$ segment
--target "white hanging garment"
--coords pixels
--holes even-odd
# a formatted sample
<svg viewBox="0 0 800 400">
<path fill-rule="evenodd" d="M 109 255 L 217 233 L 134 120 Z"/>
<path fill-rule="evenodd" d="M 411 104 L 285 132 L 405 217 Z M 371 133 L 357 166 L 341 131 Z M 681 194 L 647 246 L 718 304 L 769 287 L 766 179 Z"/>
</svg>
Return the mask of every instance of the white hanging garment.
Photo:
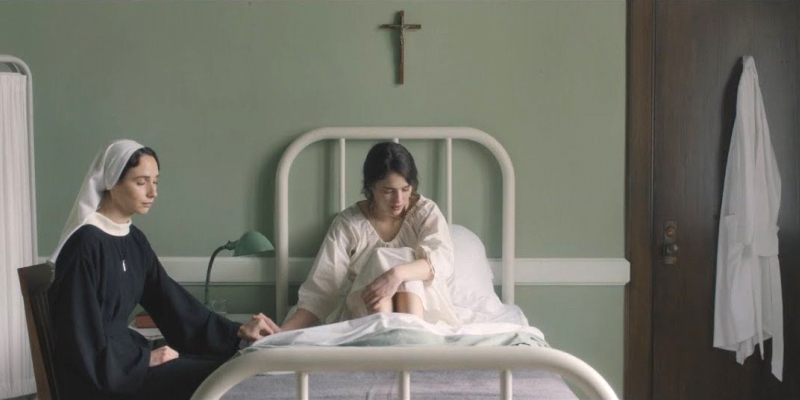
<svg viewBox="0 0 800 400">
<path fill-rule="evenodd" d="M 743 58 L 743 69 L 738 88 L 736 116 L 728 155 L 720 217 L 716 283 L 714 326 L 714 347 L 736 352 L 737 362 L 742 363 L 752 352 L 758 343 L 764 358 L 763 341 L 772 337 L 772 373 L 782 381 L 784 351 L 782 297 L 778 251 L 777 223 L 781 192 L 781 181 L 772 145 L 754 60 L 749 55 Z"/>
<path fill-rule="evenodd" d="M 0 72 L 0 322 L 0 399 L 13 398 L 36 392 L 36 388 L 24 308 L 17 268 L 36 263 L 35 195 L 32 189 L 35 185 L 31 152 L 33 130 L 29 121 L 31 111 L 28 107 L 30 76 L 12 72 Z M 18 59 L 0 54 L 0 65 L 11 62 L 16 67 Z"/>
</svg>

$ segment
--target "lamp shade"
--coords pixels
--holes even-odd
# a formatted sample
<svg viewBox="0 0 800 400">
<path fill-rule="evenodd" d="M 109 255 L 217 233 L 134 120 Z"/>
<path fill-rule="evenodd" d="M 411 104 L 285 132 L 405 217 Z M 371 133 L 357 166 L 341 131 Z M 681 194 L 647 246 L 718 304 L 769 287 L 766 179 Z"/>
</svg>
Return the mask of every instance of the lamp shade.
<svg viewBox="0 0 800 400">
<path fill-rule="evenodd" d="M 262 234 L 256 231 L 248 231 L 241 236 L 239 240 L 235 242 L 233 256 L 242 256 L 260 253 L 272 250 L 274 250 L 274 248 L 270 241 Z"/>
</svg>

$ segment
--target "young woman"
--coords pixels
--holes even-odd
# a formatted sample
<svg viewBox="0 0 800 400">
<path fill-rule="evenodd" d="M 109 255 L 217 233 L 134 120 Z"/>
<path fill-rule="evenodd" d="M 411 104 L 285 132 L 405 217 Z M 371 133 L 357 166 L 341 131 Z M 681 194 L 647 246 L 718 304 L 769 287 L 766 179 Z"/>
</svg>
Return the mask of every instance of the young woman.
<svg viewBox="0 0 800 400">
<path fill-rule="evenodd" d="M 330 227 L 307 279 L 300 288 L 297 309 L 281 326 L 283 331 L 356 318 L 377 312 L 400 312 L 412 314 L 432 323 L 459 324 L 451 300 L 448 285 L 453 273 L 453 249 L 447 222 L 435 203 L 417 193 L 417 170 L 412 155 L 400 144 L 385 142 L 376 145 L 368 152 L 363 168 L 363 193 L 367 199 L 358 202 L 336 216 Z"/>
<path fill-rule="evenodd" d="M 55 337 L 55 362 L 59 397 L 69 399 L 188 399 L 202 381 L 237 350 L 240 339 L 252 341 L 280 330 L 267 316 L 259 315 L 244 325 L 230 321 L 210 311 L 167 275 L 143 233 L 131 223 L 131 216 L 147 214 L 156 198 L 159 173 L 159 161 L 154 151 L 131 140 L 120 140 L 113 143 L 98 154 L 87 175 L 58 245 L 50 259 L 55 265 L 55 279 L 48 293 Z M 153 318 L 169 345 L 151 351 L 145 338 L 127 327 L 127 319 L 137 304 L 141 304 Z"/>
</svg>

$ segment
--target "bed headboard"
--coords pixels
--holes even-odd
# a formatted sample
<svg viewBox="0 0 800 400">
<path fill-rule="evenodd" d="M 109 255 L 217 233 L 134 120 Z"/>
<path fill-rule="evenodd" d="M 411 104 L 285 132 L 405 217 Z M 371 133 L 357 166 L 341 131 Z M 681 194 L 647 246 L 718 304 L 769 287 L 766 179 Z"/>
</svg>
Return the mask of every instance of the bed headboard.
<svg viewBox="0 0 800 400">
<path fill-rule="evenodd" d="M 478 129 L 466 127 L 324 127 L 307 132 L 293 141 L 283 153 L 277 171 L 275 208 L 276 274 L 276 319 L 282 321 L 287 311 L 288 295 L 289 239 L 289 209 L 288 188 L 290 168 L 297 155 L 308 146 L 319 141 L 335 139 L 339 141 L 340 163 L 339 201 L 340 209 L 345 209 L 345 170 L 344 166 L 346 146 L 346 140 L 368 140 L 437 139 L 446 141 L 446 215 L 448 222 L 452 224 L 452 139 L 461 139 L 473 141 L 486 147 L 496 158 L 500 166 L 503 179 L 502 199 L 502 301 L 507 304 L 514 304 L 515 184 L 515 176 L 513 166 L 507 152 L 497 140 L 488 134 Z"/>
</svg>

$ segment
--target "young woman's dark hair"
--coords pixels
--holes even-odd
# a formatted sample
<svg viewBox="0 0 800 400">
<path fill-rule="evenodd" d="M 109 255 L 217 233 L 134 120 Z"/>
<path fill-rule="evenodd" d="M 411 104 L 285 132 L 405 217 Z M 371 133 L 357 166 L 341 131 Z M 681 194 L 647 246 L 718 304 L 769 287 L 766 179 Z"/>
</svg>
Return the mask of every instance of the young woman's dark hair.
<svg viewBox="0 0 800 400">
<path fill-rule="evenodd" d="M 148 147 L 142 147 L 133 153 L 124 167 L 117 182 L 118 183 L 122 181 L 128 171 L 129 170 L 139 165 L 140 159 L 142 155 L 147 155 L 152 156 L 155 160 L 160 170 L 160 163 L 155 151 Z"/>
<path fill-rule="evenodd" d="M 403 176 L 412 187 L 415 193 L 418 186 L 417 169 L 413 157 L 405 147 L 397 143 L 391 142 L 382 142 L 373 146 L 368 153 L 363 166 L 363 183 L 362 192 L 368 201 L 372 204 L 373 198 L 372 189 L 375 183 L 385 178 L 388 173 L 393 172 Z"/>
</svg>

